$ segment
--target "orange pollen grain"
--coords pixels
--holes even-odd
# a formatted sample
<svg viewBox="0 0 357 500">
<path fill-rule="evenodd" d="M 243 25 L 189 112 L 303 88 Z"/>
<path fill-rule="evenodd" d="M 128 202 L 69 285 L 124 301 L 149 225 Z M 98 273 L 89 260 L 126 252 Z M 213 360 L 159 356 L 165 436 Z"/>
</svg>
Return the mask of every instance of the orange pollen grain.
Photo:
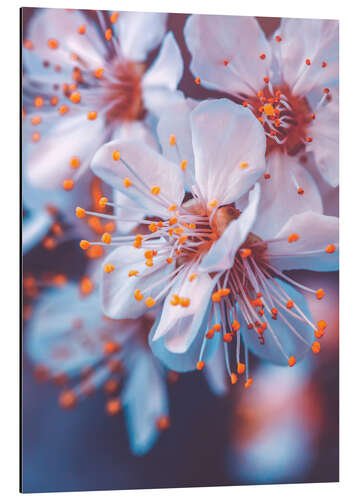
<svg viewBox="0 0 357 500">
<path fill-rule="evenodd" d="M 73 92 L 70 97 L 71 102 L 75 103 L 76 104 L 80 102 L 81 98 L 81 94 L 78 92 Z"/>
<path fill-rule="evenodd" d="M 201 371 L 204 367 L 205 366 L 205 362 L 203 361 L 199 361 L 199 363 L 198 361 L 196 365 L 197 369 L 197 370 Z"/>
<path fill-rule="evenodd" d="M 248 378 L 245 383 L 244 386 L 245 388 L 249 388 L 252 384 L 253 382 L 253 378 Z"/>
<path fill-rule="evenodd" d="M 125 179 L 124 177 L 123 183 L 126 188 L 130 187 L 132 184 L 131 180 L 127 177 Z"/>
<path fill-rule="evenodd" d="M 80 159 L 77 157 L 71 157 L 69 163 L 71 168 L 75 169 L 79 167 L 80 163 Z"/>
<path fill-rule="evenodd" d="M 109 274 L 115 270 L 115 267 L 111 264 L 108 263 L 104 265 L 104 271 L 108 274 Z"/>
<path fill-rule="evenodd" d="M 82 26 L 79 26 L 77 31 L 79 32 L 77 33 L 82 35 L 85 34 L 86 30 L 86 26 L 85 25 L 81 25 Z"/>
<path fill-rule="evenodd" d="M 298 241 L 299 237 L 300 236 L 296 233 L 293 233 L 288 236 L 288 242 L 290 243 Z"/>
<path fill-rule="evenodd" d="M 246 258 L 250 256 L 252 254 L 252 250 L 250 249 L 241 249 L 240 252 L 240 254 L 242 258 Z"/>
<path fill-rule="evenodd" d="M 243 374 L 245 371 L 245 365 L 244 363 L 240 363 L 240 361 L 237 365 L 237 368 L 238 374 Z"/>
<path fill-rule="evenodd" d="M 238 380 L 238 378 L 237 374 L 233 373 L 231 375 L 231 381 L 232 385 L 236 384 Z"/>
<path fill-rule="evenodd" d="M 319 330 L 323 330 L 327 327 L 327 323 L 323 320 L 319 320 L 321 321 L 318 321 L 317 325 L 319 329 Z"/>
<path fill-rule="evenodd" d="M 111 235 L 107 232 L 105 232 L 102 236 L 101 240 L 102 242 L 108 244 L 108 246 L 111 242 Z"/>
<path fill-rule="evenodd" d="M 296 364 L 296 360 L 294 356 L 290 356 L 288 361 L 289 367 L 291 367 L 295 365 Z"/>
<path fill-rule="evenodd" d="M 111 398 L 113 399 L 109 399 L 106 404 L 106 412 L 111 416 L 112 416 L 116 414 L 121 410 L 122 406 L 120 400 L 116 398 Z"/>
<path fill-rule="evenodd" d="M 80 248 L 83 250 L 87 250 L 91 245 L 89 241 L 85 240 L 81 240 L 80 243 Z"/>
<path fill-rule="evenodd" d="M 105 33 L 105 37 L 107 41 L 110 41 L 112 38 L 112 29 L 110 28 L 108 28 Z"/>
<path fill-rule="evenodd" d="M 324 297 L 325 293 L 322 288 L 318 289 L 316 292 L 316 296 L 318 300 L 320 300 Z"/>
<path fill-rule="evenodd" d="M 113 12 L 110 16 L 110 21 L 113 25 L 114 24 L 117 22 L 119 15 L 119 13 L 117 12 Z"/>
<path fill-rule="evenodd" d="M 32 125 L 39 125 L 37 124 L 41 123 L 42 118 L 39 116 L 34 116 L 31 120 Z"/>
<path fill-rule="evenodd" d="M 62 115 L 66 114 L 69 110 L 68 106 L 64 105 L 63 105 L 61 106 L 60 106 L 58 110 L 61 115 Z"/>
<path fill-rule="evenodd" d="M 38 96 L 34 99 L 34 106 L 37 107 L 42 107 L 44 103 L 44 101 L 42 97 Z"/>
<path fill-rule="evenodd" d="M 67 191 L 69 191 L 73 189 L 74 185 L 74 181 L 71 179 L 65 179 L 63 182 L 63 189 Z"/>
<path fill-rule="evenodd" d="M 102 197 L 98 200 L 100 201 L 98 202 L 100 207 L 103 208 L 105 208 L 106 204 L 107 206 L 108 200 L 106 197 Z"/>
<path fill-rule="evenodd" d="M 176 136 L 173 134 L 171 134 L 169 140 L 169 142 L 170 146 L 174 146 L 176 143 Z"/>
<path fill-rule="evenodd" d="M 90 111 L 92 112 L 88 112 L 87 117 L 90 120 L 95 120 L 97 117 L 97 112 L 95 111 Z"/>
<path fill-rule="evenodd" d="M 195 80 L 195 82 L 198 86 L 199 84 L 200 86 L 201 80 L 198 76 Z"/>
<path fill-rule="evenodd" d="M 326 247 L 325 252 L 328 253 L 334 253 L 336 249 L 336 246 L 332 244 L 330 244 Z"/>
<path fill-rule="evenodd" d="M 47 43 L 48 47 L 52 49 L 57 49 L 59 45 L 58 41 L 55 39 L 49 39 Z"/>
<path fill-rule="evenodd" d="M 152 297 L 148 297 L 147 299 L 146 297 L 145 303 L 148 308 L 149 308 L 153 307 L 156 303 L 156 302 Z"/>
<path fill-rule="evenodd" d="M 316 354 L 318 354 L 320 351 L 321 347 L 319 342 L 315 341 L 314 341 L 311 348 L 313 353 Z"/>
<path fill-rule="evenodd" d="M 160 192 L 160 187 L 156 185 L 151 188 L 151 193 L 156 196 L 158 196 Z"/>
<path fill-rule="evenodd" d="M 182 171 L 185 171 L 187 166 L 187 160 L 182 160 L 180 166 Z"/>
<path fill-rule="evenodd" d="M 82 208 L 78 206 L 77 206 L 75 210 L 76 216 L 79 218 L 84 218 L 86 214 L 86 211 Z"/>
<path fill-rule="evenodd" d="M 134 292 L 134 296 L 137 301 L 141 301 L 143 299 L 143 295 L 140 290 L 141 289 L 136 289 Z"/>
</svg>

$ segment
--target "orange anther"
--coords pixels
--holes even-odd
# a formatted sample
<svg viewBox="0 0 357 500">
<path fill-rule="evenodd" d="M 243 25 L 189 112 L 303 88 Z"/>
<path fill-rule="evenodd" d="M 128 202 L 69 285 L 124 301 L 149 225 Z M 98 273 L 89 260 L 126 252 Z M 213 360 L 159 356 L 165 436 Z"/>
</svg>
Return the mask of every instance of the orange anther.
<svg viewBox="0 0 357 500">
<path fill-rule="evenodd" d="M 263 60 L 267 57 L 266 56 L 263 52 L 262 54 L 259 55 L 261 56 L 259 56 L 261 60 Z"/>
<path fill-rule="evenodd" d="M 166 261 L 169 265 L 170 264 L 173 262 L 173 258 L 171 257 L 170 257 L 166 259 Z"/>
<path fill-rule="evenodd" d="M 123 183 L 126 188 L 130 187 L 132 184 L 131 180 L 127 177 L 123 179 Z"/>
<path fill-rule="evenodd" d="M 169 211 L 173 211 L 177 209 L 177 206 L 173 204 L 174 205 L 170 205 L 168 209 Z"/>
<path fill-rule="evenodd" d="M 100 68 L 102 67 L 98 68 L 94 71 L 94 74 L 93 72 L 95 78 L 100 79 L 102 78 L 104 70 L 104 68 Z"/>
<path fill-rule="evenodd" d="M 151 259 L 147 259 L 145 263 L 147 265 L 145 266 L 152 267 L 153 265 L 153 260 Z"/>
<path fill-rule="evenodd" d="M 218 206 L 218 201 L 217 199 L 213 199 L 207 203 L 208 208 L 213 208 Z"/>
<path fill-rule="evenodd" d="M 112 154 L 112 157 L 114 161 L 119 161 L 120 159 L 120 154 L 118 150 L 114 150 Z"/>
<path fill-rule="evenodd" d="M 158 228 L 157 224 L 153 223 L 151 223 L 148 227 L 148 228 L 152 233 L 157 232 Z"/>
<path fill-rule="evenodd" d="M 92 111 L 87 113 L 87 118 L 90 120 L 95 120 L 97 117 L 97 113 L 96 111 Z"/>
<path fill-rule="evenodd" d="M 270 179 L 271 177 L 271 175 L 269 173 L 265 173 L 264 176 L 265 179 Z"/>
<path fill-rule="evenodd" d="M 264 81 L 267 85 L 268 84 L 270 80 L 269 77 L 264 77 Z"/>
<path fill-rule="evenodd" d="M 67 191 L 69 191 L 73 189 L 74 185 L 74 181 L 71 179 L 65 179 L 63 182 L 63 189 Z"/>
<path fill-rule="evenodd" d="M 119 15 L 119 13 L 117 12 L 113 12 L 110 16 L 110 21 L 113 25 L 114 24 L 117 22 Z"/>
<path fill-rule="evenodd" d="M 330 91 L 330 89 L 328 88 L 324 88 L 323 92 L 326 94 L 328 94 Z"/>
<path fill-rule="evenodd" d="M 224 59 L 223 61 L 223 65 L 226 66 L 228 66 L 229 62 L 229 60 L 228 59 Z"/>
<path fill-rule="evenodd" d="M 60 106 L 58 110 L 61 115 L 62 115 L 66 114 L 69 110 L 69 107 L 65 105 L 61 105 L 63 106 Z"/>
<path fill-rule="evenodd" d="M 80 248 L 83 250 L 87 250 L 91 245 L 89 241 L 85 240 L 81 240 L 80 243 Z"/>
<path fill-rule="evenodd" d="M 111 355 L 115 353 L 120 351 L 121 347 L 118 343 L 112 340 L 108 340 L 108 341 L 104 343 L 103 347 L 103 351 L 105 355 Z"/>
<path fill-rule="evenodd" d="M 232 328 L 234 331 L 238 331 L 240 327 L 240 325 L 238 321 L 236 320 L 234 320 L 232 324 Z"/>
<path fill-rule="evenodd" d="M 57 96 L 53 96 L 50 101 L 51 106 L 56 106 L 58 102 L 58 100 Z"/>
<path fill-rule="evenodd" d="M 34 142 L 38 142 L 40 138 L 40 133 L 38 132 L 34 132 L 32 135 L 32 141 Z"/>
<path fill-rule="evenodd" d="M 286 303 L 286 307 L 289 309 L 293 308 L 294 304 L 295 303 L 291 300 L 288 300 Z"/>
<path fill-rule="evenodd" d="M 253 382 L 253 378 L 248 378 L 245 383 L 244 386 L 245 388 L 249 388 L 252 384 Z"/>
<path fill-rule="evenodd" d="M 77 31 L 79 32 L 77 33 L 82 35 L 85 34 L 86 30 L 86 26 L 85 25 L 81 25 L 82 26 L 79 26 Z"/>
<path fill-rule="evenodd" d="M 279 313 L 278 312 L 277 308 L 273 307 L 271 310 L 271 314 L 274 316 L 275 316 Z"/>
<path fill-rule="evenodd" d="M 145 301 L 146 306 L 149 308 L 153 307 L 156 303 L 156 302 L 152 297 L 148 297 Z"/>
<path fill-rule="evenodd" d="M 336 246 L 332 244 L 330 244 L 326 247 L 325 252 L 328 253 L 334 253 L 336 249 Z"/>
<path fill-rule="evenodd" d="M 153 186 L 151 189 L 151 193 L 156 196 L 158 196 L 160 192 L 160 187 L 156 185 L 157 186 Z"/>
<path fill-rule="evenodd" d="M 143 295 L 140 290 L 141 289 L 136 289 L 134 292 L 134 296 L 137 301 L 141 301 L 143 299 Z"/>
<path fill-rule="evenodd" d="M 80 163 L 80 159 L 77 157 L 71 157 L 69 163 L 71 168 L 76 169 L 79 167 Z"/>
<path fill-rule="evenodd" d="M 288 360 L 289 367 L 291 367 L 295 365 L 296 364 L 296 360 L 294 356 L 290 356 Z"/>
<path fill-rule="evenodd" d="M 180 305 L 183 307 L 189 307 L 190 303 L 190 299 L 189 298 L 181 297 L 180 300 Z"/>
<path fill-rule="evenodd" d="M 275 112 L 275 109 L 272 104 L 268 103 L 270 104 L 265 104 L 263 108 L 264 109 L 264 113 L 268 116 L 273 116 Z"/>
<path fill-rule="evenodd" d="M 200 86 L 201 80 L 198 76 L 195 80 L 195 82 L 198 86 L 199 84 Z"/>
<path fill-rule="evenodd" d="M 108 415 L 112 416 L 116 414 L 121 410 L 122 406 L 120 400 L 117 398 L 112 398 L 108 400 L 106 404 L 106 411 L 108 414 Z"/>
<path fill-rule="evenodd" d="M 105 31 L 105 37 L 107 41 L 110 41 L 112 38 L 112 30 L 113 29 L 109 28 Z"/>
<path fill-rule="evenodd" d="M 77 397 L 74 391 L 72 390 L 65 390 L 60 394 L 59 399 L 59 404 L 62 409 L 73 409 L 76 405 L 77 401 Z"/>
<path fill-rule="evenodd" d="M 169 142 L 170 146 L 174 146 L 176 143 L 176 136 L 173 134 L 171 134 L 169 140 Z"/>
<path fill-rule="evenodd" d="M 176 294 L 174 294 L 171 299 L 170 303 L 172 304 L 170 305 L 176 306 L 180 304 L 180 297 Z"/>
<path fill-rule="evenodd" d="M 31 120 L 32 125 L 37 125 L 41 123 L 42 119 L 40 116 L 34 116 Z"/>
<path fill-rule="evenodd" d="M 223 335 L 223 340 L 228 343 L 232 342 L 232 333 L 230 332 L 228 332 Z"/>
<path fill-rule="evenodd" d="M 94 289 L 94 285 L 92 281 L 88 276 L 84 276 L 80 281 L 79 286 L 80 291 L 82 295 L 86 295 L 90 294 L 93 290 Z"/>
<path fill-rule="evenodd" d="M 245 371 L 245 365 L 246 364 L 238 362 L 240 363 L 237 364 L 237 370 L 240 375 L 244 373 Z"/>
<path fill-rule="evenodd" d="M 223 288 L 219 290 L 220 295 L 222 296 L 226 296 L 230 294 L 231 292 L 232 291 L 228 288 Z"/>
<path fill-rule="evenodd" d="M 308 67 L 309 65 L 310 67 L 311 63 L 310 59 L 306 59 L 305 62 Z"/>
<path fill-rule="evenodd" d="M 318 321 L 317 325 L 319 330 L 323 330 L 327 327 L 327 323 L 323 320 L 319 320 L 321 321 Z"/>
<path fill-rule="evenodd" d="M 37 96 L 34 100 L 34 106 L 37 107 L 42 107 L 44 103 L 44 101 L 42 97 L 41 96 Z"/>
<path fill-rule="evenodd" d="M 231 375 L 231 381 L 232 385 L 236 384 L 238 380 L 238 378 L 237 374 L 233 373 Z"/>
<path fill-rule="evenodd" d="M 243 169 L 247 168 L 248 167 L 248 163 L 246 162 L 241 162 L 239 165 L 240 168 Z"/>
<path fill-rule="evenodd" d="M 26 49 L 29 50 L 33 50 L 34 46 L 32 42 L 29 40 L 24 40 L 23 44 Z"/>
<path fill-rule="evenodd" d="M 324 60 L 321 65 L 322 68 L 324 68 L 328 65 L 327 64 Z"/>
<path fill-rule="evenodd" d="M 137 270 L 129 270 L 128 274 L 128 278 L 129 277 L 137 276 L 139 273 L 139 271 Z"/>
<path fill-rule="evenodd" d="M 70 98 L 71 102 L 76 104 L 80 102 L 81 98 L 81 96 L 79 92 L 73 92 L 70 96 Z"/>
<path fill-rule="evenodd" d="M 108 274 L 109 274 L 115 270 L 115 267 L 111 264 L 108 263 L 104 265 L 104 271 Z"/>
<path fill-rule="evenodd" d="M 191 282 L 196 279 L 197 275 L 197 273 L 192 273 L 189 277 L 189 281 Z"/>
<path fill-rule="evenodd" d="M 196 366 L 197 368 L 197 370 L 201 371 L 204 367 L 205 366 L 205 362 L 203 361 L 199 361 Z"/>
<path fill-rule="evenodd" d="M 282 39 L 278 34 L 275 38 L 275 39 L 277 42 L 281 42 L 282 40 Z"/>
<path fill-rule="evenodd" d="M 248 249 L 242 249 L 240 250 L 240 254 L 242 258 L 246 258 L 250 256 L 252 254 L 252 250 L 247 248 Z"/>
<path fill-rule="evenodd" d="M 49 48 L 53 49 L 57 49 L 59 45 L 58 41 L 55 39 L 49 39 L 47 43 Z"/>
<path fill-rule="evenodd" d="M 102 197 L 100 198 L 98 203 L 101 208 L 105 208 L 106 204 L 107 206 L 108 200 L 106 197 Z"/>
<path fill-rule="evenodd" d="M 325 293 L 322 288 L 318 289 L 316 292 L 316 296 L 318 300 L 320 300 L 324 297 Z"/>
<path fill-rule="evenodd" d="M 320 351 L 321 347 L 319 342 L 315 341 L 314 341 L 311 347 L 312 350 L 314 354 L 318 354 Z"/>
<path fill-rule="evenodd" d="M 82 208 L 78 206 L 77 208 L 76 206 L 75 212 L 77 217 L 80 218 L 84 218 L 86 214 L 86 211 Z"/>
<path fill-rule="evenodd" d="M 219 302 L 221 300 L 221 296 L 219 292 L 217 291 L 218 292 L 214 292 L 211 297 L 213 302 Z"/>
<path fill-rule="evenodd" d="M 188 164 L 187 160 L 182 160 L 180 166 L 182 171 L 185 171 L 187 166 L 187 162 Z"/>
<path fill-rule="evenodd" d="M 298 241 L 299 237 L 300 236 L 296 233 L 293 233 L 288 236 L 288 242 L 290 243 Z"/>
<path fill-rule="evenodd" d="M 304 189 L 300 187 L 297 189 L 297 193 L 300 195 L 303 195 L 304 193 Z"/>
<path fill-rule="evenodd" d="M 170 426 L 171 424 L 170 417 L 166 415 L 162 415 L 164 416 L 159 417 L 156 422 L 156 426 L 158 430 L 159 431 L 163 431 L 167 430 Z"/>
<path fill-rule="evenodd" d="M 315 333 L 315 337 L 319 339 L 323 337 L 325 333 L 325 331 L 323 330 L 318 329 L 320 330 L 315 330 L 314 335 Z"/>
<path fill-rule="evenodd" d="M 102 234 L 101 240 L 102 242 L 108 244 L 108 246 L 111 242 L 111 235 L 108 233 L 106 232 Z"/>
</svg>

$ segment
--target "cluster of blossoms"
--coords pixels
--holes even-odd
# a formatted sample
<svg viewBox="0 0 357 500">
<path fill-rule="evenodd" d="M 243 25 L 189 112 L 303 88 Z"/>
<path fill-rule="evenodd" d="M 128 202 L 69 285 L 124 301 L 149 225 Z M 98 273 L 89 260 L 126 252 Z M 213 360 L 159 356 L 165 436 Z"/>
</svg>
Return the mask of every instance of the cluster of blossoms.
<svg viewBox="0 0 357 500">
<path fill-rule="evenodd" d="M 47 191 L 58 188 L 66 190 L 66 210 L 72 199 L 76 215 L 96 236 L 80 240 L 82 250 L 106 256 L 92 274 L 94 283 L 100 282 L 100 292 L 95 290 L 85 302 L 74 296 L 72 286 L 44 304 L 31 328 L 30 355 L 42 366 L 76 377 L 85 367 L 85 380 L 61 394 L 61 406 L 70 407 L 100 385 L 117 391 L 120 379 L 125 380 L 120 402 L 117 396 L 108 401 L 107 411 L 112 414 L 126 408 L 135 450 L 145 450 L 154 442 L 156 429 L 169 426 L 166 387 L 160 377 L 179 372 L 204 370 L 215 393 L 224 393 L 227 379 L 234 385 L 242 378 L 247 389 L 254 381 L 249 369 L 249 352 L 276 364 L 292 367 L 310 351 L 318 355 L 327 325 L 323 318 L 313 320 L 304 295 L 309 294 L 322 301 L 325 291 L 306 287 L 290 270 L 326 272 L 338 269 L 338 217 L 327 215 L 320 185 L 338 186 L 338 24 L 333 21 L 283 19 L 276 33 L 268 40 L 254 18 L 190 15 L 183 31 L 192 56 L 191 68 L 196 84 L 223 92 L 226 97 L 196 102 L 177 90 L 183 73 L 183 62 L 173 34 L 166 34 L 166 14 L 98 13 L 96 22 L 79 12 L 45 10 L 34 16 L 24 44 L 25 81 L 24 100 L 29 144 L 25 159 L 29 182 Z M 88 201 L 88 186 L 99 182 L 95 203 Z M 69 318 L 63 329 L 53 319 L 54 311 Z M 154 63 L 148 65 L 148 53 L 162 43 Z M 119 363 L 122 373 L 113 377 L 111 366 Z M 141 429 L 138 414 L 144 414 L 148 429 Z"/>
</svg>

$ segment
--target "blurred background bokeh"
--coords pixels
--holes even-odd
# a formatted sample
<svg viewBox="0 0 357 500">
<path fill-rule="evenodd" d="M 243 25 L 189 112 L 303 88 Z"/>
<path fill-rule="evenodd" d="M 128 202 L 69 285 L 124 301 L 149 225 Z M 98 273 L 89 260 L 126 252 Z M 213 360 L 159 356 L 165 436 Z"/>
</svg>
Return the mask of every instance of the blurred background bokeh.
<svg viewBox="0 0 357 500">
<path fill-rule="evenodd" d="M 322 275 L 299 272 L 299 280 L 314 288 L 322 287 L 327 294 L 323 302 L 309 301 L 314 320 L 324 319 L 329 325 L 319 355 L 308 354 L 307 359 L 292 369 L 273 366 L 252 358 L 252 374 L 255 383 L 249 390 L 234 385 L 226 397 L 216 397 L 210 392 L 202 374 L 197 372 L 180 376 L 169 388 L 171 427 L 161 435 L 153 449 L 146 456 L 136 457 L 130 451 L 123 415 L 109 416 L 105 413 L 104 394 L 98 391 L 73 411 L 65 412 L 58 405 L 59 387 L 52 381 L 41 381 L 23 349 L 22 430 L 23 491 L 28 492 L 205 486 L 273 483 L 338 481 L 339 458 L 338 299 L 338 273 Z M 59 214 L 42 241 L 26 254 L 23 260 L 24 290 L 24 341 L 26 342 L 26 326 L 40 297 L 49 287 L 60 286 L 63 280 L 80 281 L 87 276 L 89 262 L 78 246 L 78 240 L 72 231 L 71 238 L 63 238 L 61 220 Z M 189 97 L 200 99 L 221 95 L 198 87 L 188 69 L 190 58 L 182 32 L 187 15 L 171 13 L 167 28 L 173 31 L 182 51 L 185 63 L 185 73 L 179 88 Z M 257 18 L 268 36 L 279 26 L 279 18 Z M 338 199 L 335 191 L 326 194 L 331 203 L 330 213 L 337 215 Z M 24 8 L 23 13 L 23 31 L 26 36 L 26 25 L 36 9 Z M 32 214 L 24 204 L 24 221 Z"/>
</svg>

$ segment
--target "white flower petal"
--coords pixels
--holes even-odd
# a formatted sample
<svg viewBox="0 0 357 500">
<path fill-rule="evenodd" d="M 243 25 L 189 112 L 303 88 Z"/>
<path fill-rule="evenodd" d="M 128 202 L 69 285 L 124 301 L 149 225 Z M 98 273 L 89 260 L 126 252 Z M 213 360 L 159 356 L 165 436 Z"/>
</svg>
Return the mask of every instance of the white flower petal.
<svg viewBox="0 0 357 500">
<path fill-rule="evenodd" d="M 263 172 L 265 167 L 265 156 L 266 140 L 264 132 L 259 122 L 249 110 L 226 99 L 201 102 L 191 114 L 192 139 L 195 161 L 196 180 L 202 194 L 206 201 L 217 200 L 219 205 L 228 204 L 236 200 L 247 192 L 257 180 Z"/>
<path fill-rule="evenodd" d="M 258 216 L 255 224 L 253 228 L 253 232 L 263 239 L 269 239 L 274 237 L 291 216 L 295 214 L 304 212 L 311 210 L 317 213 L 322 213 L 322 203 L 320 194 L 313 178 L 305 168 L 299 164 L 297 158 L 277 153 L 272 153 L 268 159 L 268 168 L 271 178 L 267 179 L 262 178 L 260 182 L 262 189 Z M 296 185 L 293 180 L 293 175 L 299 187 L 303 188 L 305 194 L 298 194 Z"/>
<path fill-rule="evenodd" d="M 247 207 L 237 219 L 232 221 L 221 236 L 211 247 L 209 251 L 202 260 L 199 269 L 202 272 L 216 272 L 228 269 L 233 266 L 236 253 L 239 247 L 243 244 L 255 221 L 257 216 L 260 194 L 260 185 L 256 184 L 253 190 L 249 194 L 249 201 Z"/>
<path fill-rule="evenodd" d="M 85 64 L 94 69 L 102 66 L 106 52 L 106 48 L 95 24 L 91 19 L 77 10 L 73 11 L 69 11 L 65 9 L 38 9 L 30 21 L 27 33 L 26 38 L 32 42 L 34 46 L 33 51 L 43 60 L 49 61 L 52 67 L 47 69 L 49 73 L 54 72 L 54 65 L 59 65 L 65 69 L 69 67 L 73 68 L 73 59 L 71 59 L 71 54 L 75 54 L 85 61 Z M 58 48 L 55 49 L 49 48 L 48 41 L 52 39 L 58 41 Z M 84 35 L 78 34 L 78 28 L 83 25 L 87 28 Z M 26 63 L 26 69 L 32 71 L 31 66 Z M 32 54 L 28 54 L 30 58 Z"/>
<path fill-rule="evenodd" d="M 160 117 L 157 127 L 157 132 L 163 155 L 171 161 L 179 164 L 183 161 L 187 161 L 186 172 L 191 179 L 194 173 L 194 161 L 192 145 L 192 138 L 190 118 L 190 114 L 196 105 L 196 102 L 191 99 L 187 99 L 167 105 Z M 176 142 L 174 146 L 170 146 L 170 139 L 173 134 L 176 138 Z"/>
<path fill-rule="evenodd" d="M 211 298 L 211 292 L 216 282 L 210 278 L 208 274 L 199 274 L 193 281 L 189 281 L 188 271 L 182 271 L 181 275 L 186 274 L 186 276 L 179 277 L 167 296 L 163 306 L 161 320 L 153 337 L 153 342 L 165 336 L 166 347 L 171 351 L 177 353 L 181 353 L 187 350 L 197 334 L 206 315 L 208 306 Z M 172 297 L 176 293 L 179 297 L 190 298 L 190 303 L 188 307 L 174 306 L 171 303 Z"/>
<path fill-rule="evenodd" d="M 145 250 L 141 248 L 137 249 L 132 246 L 120 246 L 107 256 L 103 265 L 110 264 L 114 265 L 114 270 L 109 274 L 103 271 L 102 276 L 102 305 L 104 313 L 108 316 L 115 319 L 136 319 L 148 310 L 145 302 L 145 298 L 150 297 L 156 297 L 162 288 L 162 282 L 157 285 L 154 284 L 162 279 L 173 270 L 173 265 L 166 264 L 165 257 L 160 256 L 154 257 L 154 265 L 151 269 L 145 265 L 146 260 L 144 256 Z M 144 298 L 140 301 L 135 300 L 134 293 L 136 289 L 143 290 L 151 285 L 155 285 L 144 294 Z M 128 276 L 129 270 L 135 270 L 139 272 L 137 276 Z M 163 262 L 165 264 L 160 267 Z"/>
<path fill-rule="evenodd" d="M 160 315 L 153 326 L 149 336 L 149 344 L 155 356 L 169 369 L 179 372 L 184 372 L 196 370 L 202 347 L 202 343 L 206 342 L 203 354 L 202 360 L 207 363 L 210 361 L 215 354 L 222 340 L 220 336 L 216 335 L 211 339 L 205 339 L 204 337 L 207 332 L 207 326 L 203 321 L 199 331 L 194 338 L 187 350 L 180 352 L 174 352 L 167 347 L 166 342 L 166 336 L 162 337 L 157 340 L 153 340 L 157 327 L 161 320 Z M 218 385 L 214 389 L 219 390 Z"/>
<path fill-rule="evenodd" d="M 126 424 L 128 429 L 130 445 L 133 452 L 138 455 L 142 455 L 148 452 L 155 442 L 159 434 L 157 427 L 157 422 L 160 417 L 168 415 L 168 399 L 167 388 L 164 376 L 157 363 L 150 351 L 143 349 L 135 354 L 135 362 L 129 371 L 129 376 L 125 383 L 121 397 L 123 402 L 125 415 Z"/>
<path fill-rule="evenodd" d="M 282 270 L 297 269 L 308 269 L 314 271 L 333 271 L 338 269 L 338 265 L 339 253 L 338 248 L 339 234 L 339 222 L 337 217 L 327 216 L 314 213 L 311 211 L 292 216 L 281 230 L 276 236 L 276 240 L 284 237 L 285 241 L 279 241 L 270 243 L 267 250 L 270 263 Z M 291 243 L 287 242 L 290 234 L 297 234 L 299 239 Z M 335 249 L 332 253 L 326 252 L 329 245 L 333 245 Z"/>
<path fill-rule="evenodd" d="M 31 250 L 47 233 L 49 229 L 53 222 L 53 218 L 48 211 L 39 211 L 28 216 L 23 220 L 22 235 L 22 250 L 23 254 L 24 254 Z"/>
<path fill-rule="evenodd" d="M 178 45 L 172 32 L 170 32 L 165 36 L 159 54 L 154 62 L 144 75 L 142 82 L 143 88 L 150 87 L 164 87 L 172 91 L 175 91 L 183 75 L 183 60 Z"/>
<path fill-rule="evenodd" d="M 336 94 L 328 104 L 324 106 L 316 112 L 316 118 L 311 123 L 308 130 L 308 135 L 312 137 L 313 141 L 307 145 L 307 151 L 312 151 L 314 154 L 318 170 L 327 182 L 334 187 L 338 186 L 339 182 L 339 108 L 338 95 Z"/>
<path fill-rule="evenodd" d="M 186 43 L 192 55 L 191 70 L 193 74 L 201 79 L 201 83 L 206 87 L 225 91 L 232 94 L 240 93 L 253 95 L 264 87 L 264 77 L 268 76 L 269 68 L 271 61 L 271 48 L 264 34 L 255 18 L 251 17 L 203 15 L 191 15 L 186 24 L 184 30 Z M 266 55 L 264 59 L 259 58 L 262 54 Z M 225 67 L 224 59 L 229 62 Z"/>
<path fill-rule="evenodd" d="M 278 313 L 277 320 L 268 319 L 267 321 L 273 330 L 273 331 L 288 358 L 293 355 L 297 361 L 303 358 L 311 347 L 313 341 L 314 333 L 313 329 L 305 322 L 301 321 L 287 313 L 277 305 Z M 295 369 L 288 367 L 288 361 L 282 352 L 268 327 L 264 332 L 265 343 L 261 344 L 257 334 L 252 334 L 252 330 L 248 329 L 245 320 L 240 316 L 241 332 L 243 341 L 254 354 L 273 363 L 286 365 L 288 369 Z M 275 279 L 279 285 L 311 321 L 312 320 L 305 297 L 293 287 L 280 279 Z M 282 314 L 303 339 L 305 339 L 306 343 L 300 340 L 288 327 L 282 319 Z"/>
<path fill-rule="evenodd" d="M 184 97 L 183 93 L 180 91 L 172 91 L 164 87 L 159 87 L 147 86 L 143 88 L 143 99 L 145 108 L 150 112 L 152 116 L 157 119 L 167 108 L 167 106 L 173 104 L 177 102 L 183 101 Z"/>
<path fill-rule="evenodd" d="M 227 373 L 224 355 L 223 342 L 220 342 L 219 347 L 215 353 L 207 364 L 204 370 L 205 375 L 209 386 L 212 392 L 218 396 L 223 396 L 228 393 L 227 378 Z"/>
<path fill-rule="evenodd" d="M 134 61 L 144 61 L 150 51 L 154 49 L 161 42 L 166 30 L 167 14 L 163 13 L 133 12 L 120 12 L 115 28 L 117 31 L 121 49 L 124 56 L 128 59 Z"/>
<path fill-rule="evenodd" d="M 44 134 L 37 143 L 29 146 L 28 153 L 25 160 L 25 167 L 29 181 L 35 186 L 47 189 L 61 188 L 64 179 L 70 179 L 83 173 L 87 169 L 88 164 L 97 148 L 102 144 L 105 139 L 105 133 L 104 122 L 98 118 L 95 120 L 88 120 L 86 115 L 67 116 L 69 117 L 63 117 Z M 80 165 L 79 169 L 73 169 L 69 166 L 71 157 L 78 157 L 80 161 Z"/>
<path fill-rule="evenodd" d="M 338 85 L 339 31 L 338 21 L 318 19 L 282 19 L 281 25 L 274 36 L 279 35 L 283 40 L 279 43 L 275 42 L 273 37 L 272 42 L 279 62 L 282 80 L 289 85 L 294 95 L 305 95 L 316 87 L 322 92 L 324 88 Z M 309 66 L 305 63 L 308 58 L 312 62 Z M 323 62 L 327 63 L 326 67 L 322 67 Z"/>
<path fill-rule="evenodd" d="M 151 148 L 142 143 L 130 141 L 113 141 L 106 144 L 99 149 L 92 160 L 91 167 L 94 173 L 116 189 L 130 197 L 150 214 L 168 216 L 168 208 L 173 204 L 179 207 L 184 196 L 183 176 L 179 166 L 171 163 Z M 160 187 L 160 192 L 158 196 L 152 194 L 151 189 L 155 186 Z M 120 155 L 119 161 L 113 159 L 113 151 L 118 151 Z M 124 181 L 127 177 L 132 184 L 125 188 Z"/>
</svg>

